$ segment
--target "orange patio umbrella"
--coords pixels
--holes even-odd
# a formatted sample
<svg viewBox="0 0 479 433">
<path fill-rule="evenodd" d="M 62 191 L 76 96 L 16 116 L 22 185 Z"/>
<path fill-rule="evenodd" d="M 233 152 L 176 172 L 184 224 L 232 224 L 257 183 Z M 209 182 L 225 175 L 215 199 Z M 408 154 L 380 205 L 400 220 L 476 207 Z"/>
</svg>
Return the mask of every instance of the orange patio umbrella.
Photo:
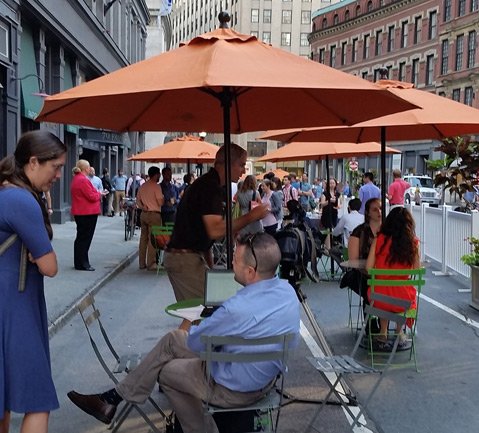
<svg viewBox="0 0 479 433">
<path fill-rule="evenodd" d="M 265 174 L 272 172 L 274 175 L 280 179 L 283 179 L 285 175 L 286 177 L 290 173 L 280 168 L 276 168 L 276 169 L 266 171 L 266 172 L 261 174 L 257 174 L 256 177 L 258 180 L 262 180 L 263 179 Z M 258 161 L 260 160 L 259 158 Z"/>
<path fill-rule="evenodd" d="M 359 143 L 361 144 L 341 142 L 292 142 L 261 157 L 256 161 L 268 161 L 273 162 L 307 160 L 320 160 L 329 158 L 333 159 L 354 157 L 359 156 L 364 156 L 377 155 L 381 153 L 381 145 L 377 142 Z M 386 153 L 399 153 L 401 152 L 390 147 L 386 147 Z"/>
<path fill-rule="evenodd" d="M 231 180 L 230 134 L 264 130 L 282 127 L 348 125 L 378 116 L 416 107 L 395 95 L 360 78 L 298 56 L 259 41 L 254 36 L 242 34 L 227 28 L 228 14 L 220 13 L 221 28 L 196 37 L 181 47 L 134 64 L 45 99 L 43 108 L 37 120 L 42 121 L 85 125 L 119 131 L 153 131 L 157 130 L 223 132 L 224 136 L 227 186 Z M 232 229 L 231 218 L 228 212 L 226 216 L 228 252 L 228 265 L 232 257 Z M 231 190 L 227 188 L 227 202 L 231 202 Z"/>
<path fill-rule="evenodd" d="M 152 148 L 146 151 L 130 157 L 129 160 L 134 161 L 156 162 L 189 163 L 210 163 L 214 162 L 216 154 L 219 148 L 218 146 L 204 141 L 194 136 L 183 136 L 158 146 Z"/>
<path fill-rule="evenodd" d="M 351 126 L 339 127 L 309 127 L 298 129 L 268 131 L 259 138 L 275 139 L 282 141 L 348 141 L 358 143 L 381 139 L 381 147 L 385 150 L 386 140 L 391 141 L 426 139 L 434 139 L 441 140 L 445 137 L 479 133 L 479 110 L 438 95 L 426 91 L 415 89 L 413 84 L 390 80 L 379 80 L 375 85 L 414 104 L 419 108 L 394 114 L 386 115 Z M 385 207 L 386 180 L 385 175 L 385 153 L 381 152 L 381 178 L 383 207 Z M 383 218 L 387 214 L 383 210 Z"/>
</svg>

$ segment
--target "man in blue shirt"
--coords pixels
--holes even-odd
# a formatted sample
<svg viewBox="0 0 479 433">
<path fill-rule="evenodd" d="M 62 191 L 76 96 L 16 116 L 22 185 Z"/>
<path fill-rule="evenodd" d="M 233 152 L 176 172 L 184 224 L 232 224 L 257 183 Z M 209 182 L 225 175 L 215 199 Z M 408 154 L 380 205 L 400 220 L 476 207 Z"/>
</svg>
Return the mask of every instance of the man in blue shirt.
<svg viewBox="0 0 479 433">
<path fill-rule="evenodd" d="M 118 174 L 113 177 L 111 181 L 112 186 L 115 194 L 114 197 L 114 212 L 123 215 L 119 206 L 121 201 L 125 196 L 126 184 L 128 177 L 122 173 L 124 172 L 119 168 Z"/>
<path fill-rule="evenodd" d="M 229 336 L 233 335 L 245 338 L 258 338 L 295 332 L 299 337 L 300 314 L 299 304 L 295 291 L 285 280 L 280 280 L 275 274 L 281 258 L 281 252 L 274 238 L 265 233 L 238 238 L 233 260 L 235 279 L 245 287 L 229 299 L 210 317 L 205 319 L 198 325 L 192 325 L 188 331 L 177 329 L 166 334 L 133 372 L 112 389 L 102 394 L 84 395 L 72 391 L 67 395 L 76 405 L 89 414 L 106 423 L 111 423 L 118 404 L 123 400 L 135 403 L 144 403 L 157 382 L 169 400 L 182 427 L 184 433 L 201 432 L 217 432 L 213 419 L 204 415 L 202 403 L 209 394 L 211 404 L 223 407 L 231 407 L 249 405 L 262 398 L 271 387 L 276 376 L 282 368 L 277 362 L 245 363 L 216 363 L 210 372 L 214 381 L 207 383 L 204 363 L 197 354 L 206 348 L 200 340 L 201 335 Z M 239 348 L 224 347 L 220 350 L 238 352 Z"/>
<path fill-rule="evenodd" d="M 370 172 L 366 172 L 363 177 L 363 184 L 359 191 L 359 198 L 361 201 L 361 207 L 359 213 L 364 215 L 365 205 L 368 200 L 372 198 L 376 198 L 381 199 L 381 192 L 379 188 L 373 183 L 374 179 L 374 175 Z"/>
<path fill-rule="evenodd" d="M 176 213 L 179 199 L 179 193 L 178 189 L 172 182 L 172 170 L 168 167 L 164 167 L 162 170 L 162 174 L 163 178 L 160 184 L 163 193 L 164 199 L 164 203 L 161 209 L 161 215 L 163 223 L 170 222 L 175 222 Z"/>
<path fill-rule="evenodd" d="M 311 210 L 310 197 L 314 203 L 314 197 L 311 186 L 308 181 L 308 173 L 303 173 L 301 182 L 299 184 L 298 194 L 300 203 L 303 209 L 307 212 Z"/>
</svg>

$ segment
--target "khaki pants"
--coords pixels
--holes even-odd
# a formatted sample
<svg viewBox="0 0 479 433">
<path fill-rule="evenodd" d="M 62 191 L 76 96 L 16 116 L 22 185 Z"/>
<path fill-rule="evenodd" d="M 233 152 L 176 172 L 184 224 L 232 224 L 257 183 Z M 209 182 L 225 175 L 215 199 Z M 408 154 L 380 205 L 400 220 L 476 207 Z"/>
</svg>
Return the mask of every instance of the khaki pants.
<svg viewBox="0 0 479 433">
<path fill-rule="evenodd" d="M 142 211 L 140 216 L 141 226 L 141 231 L 139 245 L 139 268 L 149 267 L 148 268 L 156 266 L 156 250 L 151 241 L 151 226 L 156 225 L 162 226 L 161 213 Z"/>
<path fill-rule="evenodd" d="M 206 271 L 208 268 L 204 256 L 199 253 L 178 253 L 165 251 L 164 258 L 164 265 L 169 279 L 174 291 L 176 300 L 178 301 L 195 298 L 204 298 L 204 288 Z"/>
<path fill-rule="evenodd" d="M 122 214 L 122 209 L 121 211 L 120 204 L 121 200 L 125 197 L 125 191 L 115 191 L 115 198 L 114 205 L 115 213 L 119 213 Z"/>
<path fill-rule="evenodd" d="M 188 332 L 181 330 L 174 330 L 165 335 L 153 349 L 146 356 L 133 372 L 129 374 L 116 387 L 118 393 L 127 401 L 139 404 L 144 403 L 153 390 L 157 381 L 170 402 L 182 426 L 184 433 L 219 433 L 211 416 L 205 416 L 202 402 L 210 396 L 210 402 L 214 405 L 225 407 L 236 407 L 253 404 L 264 396 L 267 390 L 263 390 L 245 393 L 232 391 L 216 383 L 212 379 L 208 384 L 205 363 L 199 359 L 197 354 L 189 350 L 186 343 Z"/>
</svg>

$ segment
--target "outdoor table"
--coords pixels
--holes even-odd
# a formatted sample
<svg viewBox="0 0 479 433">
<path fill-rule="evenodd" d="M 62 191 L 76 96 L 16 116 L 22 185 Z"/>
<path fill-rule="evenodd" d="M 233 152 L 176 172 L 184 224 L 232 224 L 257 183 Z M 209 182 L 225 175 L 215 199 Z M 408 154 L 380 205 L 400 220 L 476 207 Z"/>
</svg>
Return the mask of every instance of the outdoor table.
<svg viewBox="0 0 479 433">
<path fill-rule="evenodd" d="M 196 320 L 200 319 L 199 315 L 203 309 L 204 298 L 194 298 L 176 302 L 165 307 L 165 311 L 168 315 L 181 318 L 192 321 L 191 319 Z M 180 314 L 178 310 L 182 310 L 186 309 L 189 314 Z M 199 311 L 197 315 L 198 317 L 194 314 L 197 309 Z"/>
</svg>

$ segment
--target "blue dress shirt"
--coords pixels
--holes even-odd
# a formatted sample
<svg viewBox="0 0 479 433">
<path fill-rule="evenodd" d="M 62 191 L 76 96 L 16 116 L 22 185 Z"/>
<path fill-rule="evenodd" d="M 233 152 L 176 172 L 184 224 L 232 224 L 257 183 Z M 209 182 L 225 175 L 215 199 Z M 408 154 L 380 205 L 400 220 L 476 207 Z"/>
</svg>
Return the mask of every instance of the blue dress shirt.
<svg viewBox="0 0 479 433">
<path fill-rule="evenodd" d="M 299 333 L 300 319 L 299 303 L 296 293 L 287 281 L 274 277 L 273 279 L 265 280 L 249 285 L 238 291 L 236 295 L 227 300 L 213 315 L 203 321 L 197 326 L 191 326 L 187 343 L 192 351 L 199 352 L 205 349 L 205 345 L 200 341 L 200 335 L 229 336 L 237 336 L 245 338 L 259 338 L 288 333 Z M 272 381 L 281 369 L 280 362 L 267 361 L 252 363 L 213 363 L 211 375 L 216 382 L 233 391 L 248 392 L 262 389 Z M 256 350 L 261 352 L 272 348 L 268 346 L 258 346 L 254 348 L 249 348 L 234 346 L 223 346 L 222 351 L 235 353 Z M 299 341 L 297 336 L 294 345 Z"/>
</svg>

